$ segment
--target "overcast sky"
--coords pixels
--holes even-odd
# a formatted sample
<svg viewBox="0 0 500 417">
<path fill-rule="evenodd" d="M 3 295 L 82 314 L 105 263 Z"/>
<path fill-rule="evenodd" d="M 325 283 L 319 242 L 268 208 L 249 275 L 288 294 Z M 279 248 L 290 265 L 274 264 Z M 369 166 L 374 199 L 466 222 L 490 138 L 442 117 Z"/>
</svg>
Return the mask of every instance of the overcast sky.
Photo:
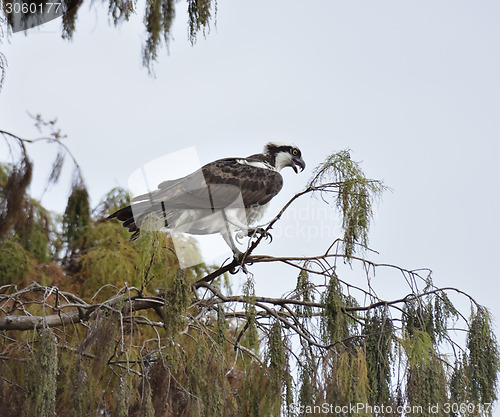
<svg viewBox="0 0 500 417">
<path fill-rule="evenodd" d="M 28 36 L 17 32 L 1 47 L 8 60 L 6 79 L 0 98 L 0 128 L 28 138 L 38 136 L 25 112 L 58 118 L 60 127 L 68 134 L 67 144 L 80 162 L 94 204 L 114 186 L 127 187 L 129 175 L 141 165 L 171 152 L 194 146 L 202 163 L 226 156 L 244 156 L 260 151 L 267 140 L 295 142 L 301 149 L 308 169 L 297 176 L 291 169 L 284 170 L 285 186 L 267 218 L 306 183 L 313 168 L 332 152 L 348 148 L 369 177 L 383 180 L 394 191 L 385 194 L 377 208 L 370 243 L 379 253 L 371 259 L 410 268 L 431 267 L 436 285 L 459 287 L 490 308 L 498 320 L 500 313 L 497 266 L 500 204 L 498 152 L 500 148 L 500 7 L 499 1 L 367 1 L 248 1 L 218 0 L 217 26 L 193 47 L 189 43 L 184 1 L 179 4 L 169 56 L 163 48 L 152 79 L 141 65 L 141 45 L 145 38 L 141 14 L 118 29 L 109 28 L 106 7 L 81 8 L 73 42 L 60 39 L 60 19 L 28 32 Z M 324 212 L 315 200 L 306 199 L 284 221 L 296 229 L 296 237 L 281 230 L 271 245 L 262 245 L 260 253 L 307 254 L 322 252 L 335 235 L 335 227 L 331 227 L 332 211 Z M 294 288 L 294 272 L 279 267 L 254 267 L 257 293 L 281 294 Z M 39 167 L 31 192 L 40 198 L 54 150 L 39 144 L 29 150 Z M 43 201 L 49 208 L 63 212 L 71 175 L 69 168 L 62 183 L 46 194 Z M 397 278 L 378 273 L 373 285 L 389 294 Z"/>
</svg>

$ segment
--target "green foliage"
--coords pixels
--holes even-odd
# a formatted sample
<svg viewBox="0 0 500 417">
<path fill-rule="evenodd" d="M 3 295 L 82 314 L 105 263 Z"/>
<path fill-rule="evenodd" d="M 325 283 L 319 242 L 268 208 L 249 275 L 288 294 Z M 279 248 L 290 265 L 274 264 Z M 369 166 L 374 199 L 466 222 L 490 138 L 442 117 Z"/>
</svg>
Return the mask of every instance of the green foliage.
<svg viewBox="0 0 500 417">
<path fill-rule="evenodd" d="M 190 287 L 187 281 L 187 276 L 186 271 L 179 268 L 176 274 L 171 288 L 168 288 L 165 298 L 165 325 L 168 335 L 175 335 L 187 325 L 187 309 L 190 304 Z"/>
<path fill-rule="evenodd" d="M 246 339 L 250 347 L 255 348 L 257 347 L 258 337 L 258 333 L 256 323 L 255 293 L 254 281 L 252 277 L 248 276 L 245 284 L 243 288 L 243 293 L 245 297 L 246 301 L 245 305 L 246 323 L 246 332 L 247 336 Z"/>
<path fill-rule="evenodd" d="M 282 328 L 280 321 L 275 320 L 270 330 L 268 349 L 268 362 L 271 393 L 268 393 L 277 400 L 272 405 L 272 415 L 279 415 L 282 408 L 283 400 L 284 400 L 288 408 L 292 401 L 291 394 L 292 389 L 291 384 L 291 378 L 288 360 L 286 353 L 285 346 L 286 342 L 283 337 Z"/>
<path fill-rule="evenodd" d="M 93 214 L 96 218 L 104 218 L 108 216 L 118 210 L 129 205 L 130 205 L 130 197 L 128 192 L 124 189 L 119 187 L 115 187 L 106 194 L 100 201 Z"/>
<path fill-rule="evenodd" d="M 71 251 L 77 251 L 84 248 L 82 246 L 78 247 L 76 244 L 80 239 L 85 230 L 90 224 L 90 209 L 88 192 L 83 185 L 77 184 L 73 188 L 68 200 L 65 212 L 63 218 L 63 235 Z"/>
<path fill-rule="evenodd" d="M 144 411 L 144 417 L 155 417 L 155 411 L 153 403 L 152 392 L 151 386 L 149 380 L 145 378 L 144 383 L 144 396 L 142 404 L 142 407 Z"/>
<path fill-rule="evenodd" d="M 338 359 L 336 366 L 336 389 L 338 389 L 343 404 L 356 404 L 360 403 L 364 404 L 368 403 L 368 399 L 369 385 L 367 373 L 366 360 L 365 356 L 361 348 L 356 346 L 354 349 L 345 351 Z"/>
<path fill-rule="evenodd" d="M 122 375 L 118 380 L 116 390 L 117 393 L 116 398 L 116 402 L 115 411 L 113 417 L 128 417 L 128 406 L 130 394 L 128 385 L 126 379 L 127 379 L 125 375 Z"/>
<path fill-rule="evenodd" d="M 403 329 L 412 337 L 415 331 L 422 331 L 427 333 L 434 343 L 441 343 L 448 335 L 449 321 L 458 319 L 458 312 L 444 292 L 439 291 L 435 293 L 422 298 L 410 298 L 405 301 L 403 320 Z"/>
<path fill-rule="evenodd" d="M 160 232 L 144 232 L 137 241 L 130 242 L 128 231 L 115 222 L 99 222 L 93 227 L 86 228 L 76 243 L 77 246 L 90 248 L 78 256 L 79 274 L 89 285 L 90 290 L 95 291 L 95 288 L 110 284 L 120 287 L 127 285 L 137 287 L 143 292 L 170 289 L 174 283 L 178 266 L 175 254 L 172 249 L 173 245 L 167 234 Z M 200 265 L 188 273 L 189 276 L 195 275 L 197 270 L 203 270 L 204 265 Z M 106 296 L 109 292 L 104 292 L 102 296 Z"/>
<path fill-rule="evenodd" d="M 55 226 L 51 214 L 35 200 L 30 199 L 26 201 L 27 203 L 24 212 L 26 216 L 23 224 L 16 227 L 17 239 L 22 246 L 30 253 L 34 256 L 39 263 L 47 263 L 57 255 L 57 244 L 55 241 Z"/>
<path fill-rule="evenodd" d="M 435 336 L 434 329 L 434 313 L 432 303 L 427 300 L 412 298 L 405 302 L 403 320 L 403 330 L 408 333 L 409 337 L 413 337 L 415 332 L 425 332 L 432 340 Z"/>
<path fill-rule="evenodd" d="M 36 261 L 30 253 L 17 242 L 9 240 L 0 241 L 0 285 L 11 284 L 20 284 L 25 282 L 28 278 L 34 274 Z"/>
<path fill-rule="evenodd" d="M 52 417 L 55 415 L 56 395 L 58 367 L 58 361 L 56 337 L 51 330 L 47 329 L 41 330 L 30 371 L 30 375 L 28 381 L 30 388 L 27 401 L 31 410 L 29 415 L 33 415 L 37 417 Z"/>
<path fill-rule="evenodd" d="M 228 328 L 228 323 L 225 314 L 224 310 L 224 306 L 220 302 L 217 306 L 217 328 L 216 341 L 222 348 L 227 340 L 226 336 L 226 332 Z"/>
<path fill-rule="evenodd" d="M 300 386 L 298 398 L 300 405 L 304 407 L 314 404 L 319 396 L 319 388 L 316 384 L 315 372 L 316 366 L 315 359 L 312 350 L 307 348 L 304 343 L 302 346 L 299 364 L 299 376 Z"/>
<path fill-rule="evenodd" d="M 142 290 L 140 291 L 145 291 L 150 287 L 157 289 L 161 288 L 165 290 L 167 288 L 172 287 L 176 275 L 177 265 L 176 256 L 172 249 L 173 245 L 169 237 L 165 234 L 157 230 L 152 232 L 145 232 L 141 234 L 140 238 L 133 242 L 134 249 L 138 255 L 136 266 L 138 272 L 136 280 L 132 282 Z M 125 232 L 125 236 L 129 239 L 129 234 Z"/>
<path fill-rule="evenodd" d="M 134 11 L 134 1 L 128 0 L 117 0 L 109 3 L 109 12 L 112 18 L 115 25 L 122 23 L 124 21 L 128 21 L 130 17 Z"/>
<path fill-rule="evenodd" d="M 275 321 L 270 330 L 269 345 L 269 350 L 268 354 L 269 358 L 269 365 L 271 373 L 271 377 L 274 383 L 281 387 L 284 381 L 284 377 L 287 365 L 283 338 L 281 329 L 281 325 L 279 321 Z"/>
<path fill-rule="evenodd" d="M 71 376 L 70 384 L 73 388 L 71 391 L 71 417 L 85 417 L 84 405 L 85 373 L 81 365 L 81 360 L 78 359 L 76 363 L 74 368 L 66 375 Z"/>
<path fill-rule="evenodd" d="M 470 401 L 478 403 L 491 403 L 497 400 L 497 396 L 498 382 L 497 375 L 500 369 L 499 354 L 498 344 L 491 325 L 491 319 L 488 311 L 484 308 L 479 308 L 471 315 L 467 340 L 467 346 L 469 353 L 465 373 L 469 382 L 470 396 Z"/>
<path fill-rule="evenodd" d="M 403 339 L 398 340 L 403 348 L 404 348 L 408 362 L 412 366 L 417 367 L 430 362 L 434 347 L 431 336 L 427 332 L 415 329 L 414 328 L 412 333 L 406 332 L 405 331 Z"/>
<path fill-rule="evenodd" d="M 157 59 L 159 50 L 163 41 L 167 47 L 172 38 L 172 31 L 174 19 L 176 15 L 176 5 L 181 2 L 173 0 L 146 0 L 143 15 L 143 21 L 146 33 L 146 38 L 143 48 L 143 64 L 151 70 L 153 62 Z M 189 39 L 193 45 L 199 33 L 206 34 L 210 28 L 210 24 L 216 13 L 216 0 L 186 0 L 185 4 L 188 12 Z M 137 2 L 130 0 L 109 0 L 108 11 L 111 22 L 116 26 L 123 24 L 134 14 L 140 14 Z M 72 38 L 76 28 L 80 7 L 84 4 L 82 0 L 68 3 L 68 8 L 62 19 L 62 37 L 68 40 Z M 4 56 L 0 53 L 0 81 L 2 81 L 5 63 Z M 8 24 L 12 26 L 12 19 L 8 19 Z"/>
<path fill-rule="evenodd" d="M 78 349 L 82 354 L 86 352 L 93 354 L 93 360 L 89 369 L 95 376 L 99 376 L 109 359 L 113 349 L 116 349 L 116 339 L 120 331 L 120 322 L 118 314 L 105 310 L 103 311 L 98 311 L 97 316 L 87 334 Z"/>
<path fill-rule="evenodd" d="M 193 394 L 200 399 L 194 402 L 195 408 L 199 410 L 199 414 L 205 416 L 219 416 L 222 414 L 223 400 L 223 386 L 221 386 L 221 379 L 223 375 L 220 361 L 221 357 L 209 348 L 205 339 L 201 339 L 197 344 L 195 354 L 190 364 L 191 385 L 193 388 Z"/>
<path fill-rule="evenodd" d="M 398 339 L 399 344 L 403 349 L 408 364 L 406 386 L 406 395 L 408 403 L 413 407 L 420 407 L 418 415 L 429 416 L 437 415 L 434 411 L 429 409 L 429 404 L 434 405 L 439 404 L 439 415 L 444 415 L 444 404 L 448 402 L 448 398 L 446 390 L 446 376 L 443 359 L 438 354 L 435 349 L 434 341 L 430 334 L 425 331 L 413 328 L 411 334 L 405 331 L 403 339 Z"/>
<path fill-rule="evenodd" d="M 196 40 L 196 36 L 202 29 L 205 35 L 205 30 L 209 28 L 210 21 L 212 17 L 212 7 L 216 8 L 216 0 L 188 0 L 189 28 L 190 39 L 193 44 Z"/>
<path fill-rule="evenodd" d="M 330 278 L 326 291 L 322 295 L 322 302 L 324 306 L 323 313 L 324 318 L 321 324 L 323 339 L 326 343 L 335 343 L 349 337 L 348 321 L 342 309 L 345 307 L 345 298 L 337 277 L 333 274 Z"/>
<path fill-rule="evenodd" d="M 3 238 L 17 242 L 40 263 L 47 263 L 56 256 L 58 249 L 56 240 L 55 227 L 52 215 L 37 201 L 25 195 L 22 185 L 25 181 L 30 180 L 30 166 L 14 167 L 0 163 L 0 223 L 0 241 Z"/>
<path fill-rule="evenodd" d="M 0 178 L 3 184 L 0 190 L 0 241 L 13 232 L 12 229 L 25 219 L 24 207 L 26 203 L 26 190 L 30 183 L 32 176 L 33 166 L 25 152 L 24 156 L 18 164 L 12 166 L 4 165 L 0 168 L 1 173 Z"/>
<path fill-rule="evenodd" d="M 0 161 L 0 189 L 3 190 L 6 186 L 10 175 L 12 171 L 12 168 L 10 164 L 2 163 Z"/>
<path fill-rule="evenodd" d="M 165 344 L 165 356 L 162 361 L 156 362 L 151 369 L 150 384 L 152 389 L 153 405 L 156 411 L 161 410 L 167 415 L 202 416 L 213 417 L 241 415 L 238 410 L 247 394 L 240 391 L 242 380 L 239 376 L 236 380 L 232 369 L 228 369 L 226 359 L 234 363 L 233 358 L 223 355 L 219 345 L 201 332 L 195 331 L 188 335 L 182 334 L 177 339 L 177 343 Z M 231 349 L 226 352 L 231 356 Z M 234 372 L 238 372 L 237 368 Z"/>
<path fill-rule="evenodd" d="M 309 280 L 309 273 L 305 269 L 301 269 L 301 270 L 298 276 L 295 291 L 298 300 L 303 301 L 307 303 L 314 301 L 314 293 L 315 287 L 313 283 Z M 313 313 L 312 307 L 308 305 L 300 305 L 300 304 L 295 307 L 296 314 L 301 317 L 311 317 Z M 307 262 L 304 266 L 304 268 L 307 268 Z"/>
<path fill-rule="evenodd" d="M 357 245 L 368 247 L 368 233 L 371 220 L 373 216 L 373 203 L 386 188 L 380 181 L 367 179 L 359 164 L 351 160 L 349 151 L 345 150 L 331 155 L 315 169 L 313 175 L 308 184 L 309 187 L 316 187 L 324 194 L 331 191 L 325 188 L 325 183 L 333 185 L 337 189 L 335 203 L 342 217 L 342 228 L 344 232 L 343 241 L 344 253 L 348 259 L 354 254 Z"/>
<path fill-rule="evenodd" d="M 138 281 L 137 272 L 138 255 L 127 241 L 118 239 L 113 247 L 108 247 L 104 244 L 101 246 L 96 246 L 92 248 L 80 258 L 80 275 L 87 283 L 87 287 L 83 289 L 82 295 L 86 296 L 94 293 L 95 289 L 110 284 L 120 287 L 127 282 L 133 284 Z M 114 232 L 109 237 L 117 236 L 119 232 L 115 225 Z M 99 225 L 97 228 L 110 229 L 110 225 Z M 102 297 L 108 296 L 108 292 L 103 292 Z"/>
<path fill-rule="evenodd" d="M 317 384 L 318 391 L 315 397 L 315 402 L 308 402 L 308 406 L 319 406 L 325 403 L 337 406 L 347 406 L 360 403 L 364 404 L 368 404 L 369 392 L 370 387 L 367 372 L 366 358 L 362 348 L 358 346 L 352 346 L 345 349 L 330 350 L 324 357 L 321 362 L 322 378 L 321 384 Z M 359 409 L 359 415 L 369 415 L 365 412 Z M 321 415 L 320 412 L 314 415 Z"/>
<path fill-rule="evenodd" d="M 160 45 L 162 32 L 165 36 L 165 41 L 168 45 L 170 38 L 170 28 L 175 14 L 174 1 L 170 0 L 163 3 L 157 0 L 147 0 L 144 21 L 148 35 L 146 42 L 143 48 L 143 64 L 149 67 L 151 61 L 155 61 L 157 58 L 157 52 Z"/>
<path fill-rule="evenodd" d="M 276 388 L 273 384 L 273 382 L 269 377 L 269 369 L 265 366 L 256 366 L 255 364 L 250 364 L 244 369 L 244 373 L 241 377 L 242 381 L 242 385 L 240 390 L 238 390 L 236 398 L 238 407 L 238 412 L 233 415 L 256 416 L 272 416 L 279 415 L 279 408 L 282 403 L 282 399 L 280 395 L 276 395 Z"/>
<path fill-rule="evenodd" d="M 370 389 L 370 402 L 374 404 L 390 404 L 391 396 L 391 373 L 392 353 L 391 355 L 393 332 L 394 330 L 392 321 L 386 308 L 378 308 L 367 315 L 366 321 L 362 333 L 365 337 L 364 342 L 368 377 Z"/>
<path fill-rule="evenodd" d="M 436 296 L 434 302 L 433 310 L 434 322 L 434 333 L 435 333 L 437 342 L 443 341 L 448 335 L 448 323 L 450 320 L 454 321 L 459 318 L 458 312 L 447 296 L 445 292 L 439 292 Z"/>
</svg>

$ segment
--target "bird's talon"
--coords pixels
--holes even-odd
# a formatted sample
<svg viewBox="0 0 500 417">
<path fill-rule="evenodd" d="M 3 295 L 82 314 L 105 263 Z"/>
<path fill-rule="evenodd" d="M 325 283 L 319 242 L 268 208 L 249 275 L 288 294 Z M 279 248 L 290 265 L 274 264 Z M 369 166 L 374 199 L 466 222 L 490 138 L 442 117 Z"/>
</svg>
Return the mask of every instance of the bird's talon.
<svg viewBox="0 0 500 417">
<path fill-rule="evenodd" d="M 245 237 L 241 231 L 235 234 L 235 239 L 238 244 L 242 244 L 242 239 Z"/>
<path fill-rule="evenodd" d="M 270 232 L 266 231 L 266 229 L 262 228 L 257 228 L 253 230 L 252 236 L 255 235 L 259 234 L 261 236 L 265 239 L 268 240 L 269 238 L 269 243 L 271 243 L 273 239 L 273 238 Z"/>
</svg>

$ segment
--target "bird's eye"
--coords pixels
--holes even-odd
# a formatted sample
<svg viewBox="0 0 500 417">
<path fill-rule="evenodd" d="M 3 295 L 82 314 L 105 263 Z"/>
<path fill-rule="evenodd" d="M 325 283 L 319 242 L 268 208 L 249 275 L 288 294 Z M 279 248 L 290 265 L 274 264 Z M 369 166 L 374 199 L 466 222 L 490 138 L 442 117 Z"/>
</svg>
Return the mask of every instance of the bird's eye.
<svg viewBox="0 0 500 417">
<path fill-rule="evenodd" d="M 293 149 L 292 151 L 292 155 L 295 156 L 297 156 L 299 152 L 298 151 L 297 149 Z"/>
</svg>

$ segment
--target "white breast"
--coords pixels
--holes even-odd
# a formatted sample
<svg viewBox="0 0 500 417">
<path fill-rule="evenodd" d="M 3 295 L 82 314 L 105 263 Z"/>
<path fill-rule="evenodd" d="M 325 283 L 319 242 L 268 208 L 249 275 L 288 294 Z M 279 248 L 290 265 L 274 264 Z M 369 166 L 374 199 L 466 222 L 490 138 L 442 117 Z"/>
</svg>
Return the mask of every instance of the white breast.
<svg viewBox="0 0 500 417">
<path fill-rule="evenodd" d="M 260 161 L 248 161 L 244 159 L 240 159 L 236 161 L 241 164 L 252 166 L 259 168 L 267 169 L 275 171 L 277 170 L 272 166 L 264 162 Z"/>
<path fill-rule="evenodd" d="M 265 213 L 269 205 L 270 204 L 268 203 L 264 205 L 257 205 L 246 209 L 246 214 L 248 222 L 249 225 L 253 225 L 260 220 L 261 220 Z"/>
</svg>

